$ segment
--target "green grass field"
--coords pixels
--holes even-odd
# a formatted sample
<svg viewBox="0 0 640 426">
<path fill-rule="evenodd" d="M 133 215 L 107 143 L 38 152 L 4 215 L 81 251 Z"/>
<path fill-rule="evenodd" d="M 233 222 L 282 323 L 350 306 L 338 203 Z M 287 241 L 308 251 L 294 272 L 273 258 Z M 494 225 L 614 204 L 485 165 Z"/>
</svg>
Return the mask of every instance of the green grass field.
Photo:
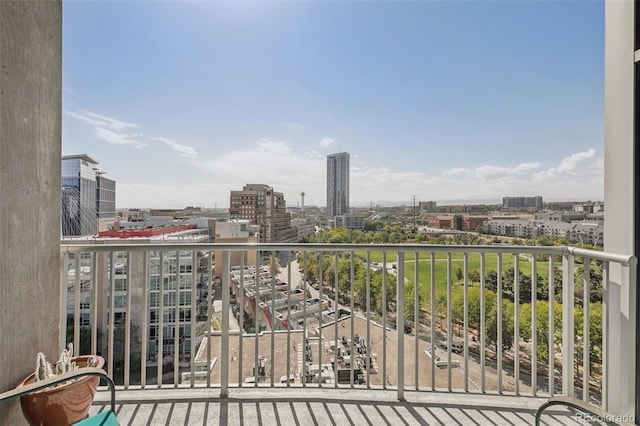
<svg viewBox="0 0 640 426">
<path fill-rule="evenodd" d="M 431 284 L 431 253 L 420 253 L 418 259 L 418 274 L 420 285 L 420 291 L 424 301 L 429 299 Z M 447 261 L 447 253 L 435 253 L 434 261 L 435 267 L 435 277 L 436 295 L 446 293 L 448 280 Z M 451 253 L 451 275 L 452 291 L 455 293 L 463 290 L 462 281 L 458 282 L 456 275 L 458 269 L 464 270 L 464 255 L 460 253 Z M 408 281 L 415 282 L 415 273 L 416 257 L 414 253 L 406 253 L 405 258 L 405 276 Z M 485 273 L 498 270 L 498 257 L 497 253 L 487 253 L 485 257 Z M 468 256 L 468 271 L 476 270 L 480 273 L 480 254 L 471 252 Z M 520 255 L 519 270 L 526 275 L 531 275 L 532 265 L 530 258 Z M 549 267 L 548 261 L 537 261 L 536 266 L 538 275 L 548 279 Z M 514 256 L 510 254 L 502 254 L 502 272 L 514 266 Z M 371 252 L 371 261 L 383 262 L 383 252 Z M 389 264 L 397 261 L 397 253 L 388 252 L 385 260 Z M 366 258 L 366 252 L 360 252 L 356 255 Z M 479 283 L 473 283 L 469 279 L 469 284 L 478 287 Z"/>
</svg>

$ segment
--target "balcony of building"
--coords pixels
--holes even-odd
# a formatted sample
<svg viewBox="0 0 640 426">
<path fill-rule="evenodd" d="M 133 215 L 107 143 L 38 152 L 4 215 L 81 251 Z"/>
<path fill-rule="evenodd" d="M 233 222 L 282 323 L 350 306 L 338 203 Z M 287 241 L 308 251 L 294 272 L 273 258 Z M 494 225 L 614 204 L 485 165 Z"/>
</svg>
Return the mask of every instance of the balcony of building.
<svg viewBox="0 0 640 426">
<path fill-rule="evenodd" d="M 227 423 L 301 424 L 308 421 L 320 424 L 362 423 L 411 424 L 532 424 L 536 408 L 553 395 L 572 395 L 606 410 L 617 399 L 624 380 L 613 362 L 626 349 L 609 345 L 620 334 L 611 325 L 615 320 L 617 283 L 634 281 L 635 257 L 569 247 L 284 244 L 278 245 L 163 244 L 65 245 L 61 246 L 61 305 L 66 323 L 61 325 L 60 346 L 72 341 L 75 347 L 106 357 L 106 370 L 118 383 L 118 415 L 122 422 L 132 424 L 178 423 L 182 424 Z M 574 413 L 554 410 L 545 416 L 549 424 L 579 422 Z M 99 395 L 94 412 L 106 406 L 107 393 Z M 221 278 L 214 275 L 213 262 L 224 270 Z M 246 259 L 262 259 L 262 266 L 245 263 Z M 187 265 L 207 265 L 197 269 Z"/>
<path fill-rule="evenodd" d="M 566 248 L 390 247 L 289 247 L 293 250 L 324 252 L 330 258 L 338 251 L 387 252 L 388 261 L 398 265 L 395 292 L 386 266 L 387 283 L 375 283 L 395 297 L 380 315 L 375 304 L 351 309 L 352 300 L 340 301 L 340 292 L 334 292 L 331 309 L 347 307 L 349 318 L 319 328 L 309 344 L 316 343 L 318 369 L 296 360 L 306 347 L 276 346 L 276 337 L 291 341 L 308 332 L 289 329 L 272 333 L 259 328 L 233 333 L 231 318 L 220 317 L 220 331 L 207 333 L 208 344 L 198 346 L 196 329 L 180 328 L 180 320 L 202 305 L 193 295 L 181 308 L 179 293 L 172 312 L 152 319 L 150 267 L 152 252 L 192 251 L 220 251 L 224 267 L 219 304 L 206 303 L 207 324 L 215 306 L 228 313 L 231 302 L 229 257 L 237 251 L 257 249 L 246 247 L 154 247 L 64 247 L 60 250 L 62 83 L 62 1 L 41 2 L 0 2 L 1 119 L 0 126 L 0 209 L 2 221 L 0 308 L 0 391 L 11 389 L 31 368 L 28 354 L 40 350 L 53 357 L 70 339 L 108 357 L 107 371 L 119 382 L 118 415 L 124 424 L 244 422 L 271 423 L 336 423 L 344 421 L 393 424 L 431 423 L 438 424 L 530 424 L 534 408 L 551 394 L 575 395 L 622 417 L 637 412 L 637 286 L 634 255 L 639 252 L 638 178 L 637 69 L 640 56 L 637 1 L 606 1 L 605 72 L 605 253 Z M 502 304 L 514 312 L 514 329 L 503 333 L 508 320 L 496 314 L 494 343 L 488 335 L 489 325 L 474 327 L 464 317 L 474 315 L 464 291 L 483 286 L 471 281 L 464 267 L 466 252 L 470 263 L 484 252 L 485 267 L 510 262 L 527 273 L 536 264 L 527 260 L 545 254 L 559 261 L 545 271 L 561 277 L 562 311 L 547 322 L 553 357 L 529 350 L 545 340 L 533 331 L 536 321 L 525 324 L 516 312 L 522 306 Z M 402 291 L 415 275 L 410 264 L 416 253 L 428 262 L 417 261 L 414 265 L 443 263 L 452 272 L 430 281 L 444 283 L 444 303 L 436 310 L 430 293 L 423 295 L 411 333 L 403 333 L 412 311 L 403 309 L 412 294 Z M 593 310 L 589 304 L 582 305 L 582 322 L 571 314 L 580 300 L 575 288 L 582 282 L 583 302 L 591 297 L 590 274 L 583 269 L 592 262 L 602 269 L 602 308 L 601 360 L 594 362 L 579 349 L 598 346 L 591 338 Z M 106 306 L 93 299 L 87 304 L 69 294 L 79 295 L 84 286 L 78 279 L 70 293 L 67 263 L 69 254 L 88 252 L 97 276 L 88 288 L 107 289 Z M 376 362 L 365 363 L 361 383 L 350 354 L 341 360 L 349 369 L 331 364 L 343 335 L 350 344 L 355 341 L 356 320 L 363 321 L 370 334 L 361 333 Z M 132 259 L 125 275 L 141 278 L 142 288 L 128 285 L 116 288 L 115 268 L 104 268 L 120 251 Z M 17 403 L 0 405 L 0 424 L 21 424 Z M 206 354 L 204 383 L 192 354 L 202 347 Z M 149 326 L 158 323 L 156 359 L 151 352 Z M 455 288 L 462 293 L 462 322 L 455 321 L 457 301 Z M 496 340 L 512 333 L 518 344 L 509 348 Z M 140 347 L 134 346 L 135 315 L 139 316 Z M 284 375 L 267 360 L 286 359 Z M 348 384 L 335 380 L 338 367 L 347 371 Z M 550 418 L 548 424 L 577 420 L 571 416 Z M 99 393 L 94 410 L 103 409 L 104 393 Z M 281 247 L 259 246 L 264 252 L 289 250 Z M 371 340 L 372 329 L 385 336 L 379 341 Z M 431 348 L 436 339 L 448 341 L 447 346 Z M 307 377 L 310 371 L 311 383 L 296 382 L 295 377 Z M 531 338 L 520 337 L 525 327 L 531 327 Z M 454 277 L 461 264 L 462 284 Z M 157 348 L 174 345 L 167 355 Z M 164 292 L 164 275 L 156 293 Z M 258 381 L 253 367 L 264 372 Z M 537 267 L 540 272 L 545 261 L 540 258 Z M 192 279 L 190 291 L 199 290 Z M 71 330 L 67 317 L 71 307 Z M 88 337 L 81 327 L 90 327 Z M 563 318 L 557 328 L 554 319 Z"/>
</svg>

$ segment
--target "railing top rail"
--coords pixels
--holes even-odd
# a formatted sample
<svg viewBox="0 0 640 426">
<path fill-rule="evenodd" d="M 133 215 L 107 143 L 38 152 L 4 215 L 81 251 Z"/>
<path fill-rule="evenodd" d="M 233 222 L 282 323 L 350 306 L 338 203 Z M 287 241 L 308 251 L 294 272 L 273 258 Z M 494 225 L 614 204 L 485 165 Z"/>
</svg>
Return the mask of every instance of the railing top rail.
<svg viewBox="0 0 640 426">
<path fill-rule="evenodd" d="M 605 261 L 609 261 L 631 266 L 635 266 L 637 264 L 637 260 L 635 256 L 604 252 L 574 247 L 567 247 L 568 252 L 575 256 L 584 257 Z"/>
<path fill-rule="evenodd" d="M 211 243 L 178 243 L 168 242 L 133 244 L 61 244 L 61 251 L 65 253 L 127 251 L 141 251 L 158 250 L 169 251 L 192 250 L 196 251 L 205 250 L 243 251 L 248 250 L 273 251 L 306 251 L 329 252 L 370 251 L 410 252 L 475 253 L 532 254 L 546 254 L 559 255 L 568 254 L 606 261 L 611 261 L 627 265 L 636 265 L 636 260 L 634 256 L 598 251 L 566 246 L 517 246 L 495 245 L 440 245 L 418 244 L 341 244 L 309 243 Z"/>
</svg>

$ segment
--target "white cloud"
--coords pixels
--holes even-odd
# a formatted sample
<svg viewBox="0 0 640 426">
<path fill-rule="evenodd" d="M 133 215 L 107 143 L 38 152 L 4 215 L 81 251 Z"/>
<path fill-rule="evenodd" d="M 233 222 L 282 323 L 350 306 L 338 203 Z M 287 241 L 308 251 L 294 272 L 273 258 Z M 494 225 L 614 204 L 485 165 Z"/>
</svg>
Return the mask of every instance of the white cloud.
<svg viewBox="0 0 640 426">
<path fill-rule="evenodd" d="M 506 167 L 487 165 L 480 166 L 473 169 L 461 168 L 454 168 L 442 172 L 442 176 L 452 179 L 459 177 L 465 177 L 471 179 L 498 179 L 511 176 L 523 175 L 532 170 L 538 169 L 540 167 L 540 163 L 537 162 L 533 163 L 522 163 L 512 167 Z"/>
<path fill-rule="evenodd" d="M 234 146 L 230 151 L 217 150 L 211 157 L 196 156 L 186 165 L 173 163 L 176 171 L 167 176 L 162 165 L 128 180 L 135 186 L 118 180 L 118 206 L 183 207 L 187 205 L 217 206 L 228 207 L 230 191 L 240 189 L 247 183 L 261 183 L 271 185 L 276 191 L 284 193 L 287 205 L 296 205 L 299 201 L 299 194 L 305 191 L 305 204 L 325 206 L 326 200 L 326 156 L 312 149 L 304 151 L 286 142 L 264 138 L 249 147 Z M 363 160 L 354 156 L 351 165 L 351 204 L 361 206 L 385 201 L 410 204 L 413 194 L 421 201 L 434 200 L 498 200 L 504 196 L 526 196 L 541 195 L 546 199 L 601 199 L 604 193 L 603 176 L 603 159 L 597 156 L 594 149 L 569 155 L 550 167 L 543 169 L 541 163 L 535 161 L 510 165 L 495 166 L 487 164 L 472 168 L 456 168 L 433 174 L 426 170 L 409 170 L 395 169 L 390 164 L 370 166 L 362 164 Z M 153 138 L 166 143 L 165 138 Z"/>
<path fill-rule="evenodd" d="M 84 110 L 80 110 L 76 112 L 65 111 L 66 114 L 92 126 L 96 137 L 110 144 L 117 145 L 128 145 L 137 148 L 144 148 L 149 145 L 139 140 L 140 137 L 145 136 L 141 133 L 123 133 L 128 129 L 136 129 L 140 127 L 137 124 L 124 122 L 116 119 Z"/>
<path fill-rule="evenodd" d="M 148 146 L 147 144 L 138 140 L 134 139 L 143 136 L 143 134 L 128 134 L 116 132 L 105 128 L 96 127 L 94 130 L 94 134 L 99 138 L 111 144 L 118 145 L 131 145 L 137 148 L 143 148 Z"/>
<path fill-rule="evenodd" d="M 162 137 L 152 137 L 151 139 L 165 143 L 167 145 L 176 151 L 179 152 L 181 157 L 195 158 L 198 157 L 198 152 L 192 147 L 185 145 L 180 144 L 170 139 Z"/>
<path fill-rule="evenodd" d="M 268 139 L 261 139 L 257 144 L 257 152 L 270 155 L 289 155 L 291 152 L 291 150 L 286 143 L 282 142 L 275 142 Z"/>
<path fill-rule="evenodd" d="M 285 126 L 289 128 L 302 129 L 306 129 L 306 126 L 302 125 L 303 124 L 293 123 L 285 123 Z"/>
<path fill-rule="evenodd" d="M 116 204 L 119 208 L 137 207 L 146 208 L 184 208 L 189 205 L 194 206 L 201 206 L 212 207 L 222 201 L 213 197 L 216 188 L 207 182 L 192 181 L 187 183 L 172 181 L 171 182 L 154 179 L 158 182 L 150 183 L 132 183 L 117 181 Z M 228 193 L 225 201 L 228 203 L 229 199 Z"/>
<path fill-rule="evenodd" d="M 574 153 L 561 160 L 558 166 L 542 170 L 540 162 L 530 162 L 507 166 L 482 165 L 475 168 L 453 168 L 434 175 L 423 172 L 394 170 L 387 167 L 355 167 L 352 163 L 351 174 L 351 196 L 353 200 L 366 201 L 386 200 L 398 202 L 407 202 L 414 194 L 421 200 L 465 200 L 498 199 L 504 196 L 525 196 L 540 195 L 549 199 L 601 199 L 604 193 L 603 176 L 603 158 L 597 157 L 594 149 L 584 152 Z"/>
<path fill-rule="evenodd" d="M 594 149 L 589 149 L 588 151 L 584 152 L 575 153 L 563 159 L 558 167 L 537 173 L 536 178 L 540 179 L 555 178 L 567 178 L 573 176 L 590 175 L 600 170 L 603 171 L 604 163 L 604 158 L 596 158 L 596 153 Z"/>
<path fill-rule="evenodd" d="M 335 138 L 325 137 L 320 140 L 319 145 L 323 147 L 328 147 L 337 144 L 337 140 Z"/>
<path fill-rule="evenodd" d="M 229 199 L 229 191 L 241 189 L 246 183 L 261 183 L 271 185 L 277 192 L 283 192 L 289 204 L 295 204 L 297 196 L 303 191 L 309 196 L 305 199 L 309 204 L 320 203 L 324 204 L 324 195 L 326 167 L 325 157 L 311 152 L 304 152 L 292 149 L 286 142 L 261 139 L 255 143 L 253 147 L 223 152 L 218 152 L 216 156 L 207 160 L 199 159 L 193 163 L 200 171 L 204 171 L 209 175 L 201 179 L 208 181 L 212 193 L 218 193 L 217 199 L 228 205 Z"/>
<path fill-rule="evenodd" d="M 65 114 L 69 115 L 95 127 L 105 128 L 119 131 L 128 128 L 138 128 L 139 126 L 134 123 L 127 123 L 106 116 L 83 110 L 79 110 L 78 112 L 65 111 Z"/>
</svg>

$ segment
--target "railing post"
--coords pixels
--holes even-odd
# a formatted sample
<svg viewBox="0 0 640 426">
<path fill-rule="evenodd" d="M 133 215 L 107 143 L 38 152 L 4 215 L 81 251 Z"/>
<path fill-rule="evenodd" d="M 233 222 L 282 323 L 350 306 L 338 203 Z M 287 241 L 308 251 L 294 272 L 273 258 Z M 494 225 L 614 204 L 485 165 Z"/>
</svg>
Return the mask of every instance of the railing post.
<svg viewBox="0 0 640 426">
<path fill-rule="evenodd" d="M 574 397 L 574 382 L 573 378 L 574 358 L 574 260 L 574 255 L 566 252 L 563 256 L 563 274 L 562 297 L 563 304 L 562 325 L 562 390 L 564 395 L 570 396 Z"/>
<path fill-rule="evenodd" d="M 65 325 L 60 327 L 59 340 L 59 351 L 66 347 L 66 320 L 63 324 L 62 319 L 67 317 L 67 313 L 68 305 L 67 307 L 68 291 L 68 271 L 65 260 L 68 260 L 67 254 L 61 251 L 60 256 L 60 296 L 59 300 L 60 304 L 60 314 L 61 324 Z M 79 257 L 79 252 L 74 255 Z M 76 270 L 76 279 L 78 274 Z"/>
<path fill-rule="evenodd" d="M 397 271 L 397 283 L 396 287 L 397 293 L 396 314 L 397 350 L 397 385 L 398 401 L 405 401 L 404 392 L 404 360 L 405 356 L 404 351 L 404 277 L 404 252 L 398 252 Z"/>
<path fill-rule="evenodd" d="M 230 252 L 226 249 L 223 253 L 222 291 L 222 313 L 221 317 L 222 323 L 221 356 L 221 392 L 220 396 L 223 398 L 228 398 L 229 366 L 229 324 L 230 274 Z"/>
<path fill-rule="evenodd" d="M 636 352 L 630 348 L 634 347 L 637 332 L 636 317 L 636 259 L 632 258 L 627 267 L 616 263 L 610 264 L 609 277 L 606 287 L 605 300 L 607 304 L 605 311 L 607 313 L 606 322 L 605 341 L 603 345 L 607 347 L 606 362 L 603 366 L 603 379 L 606 383 L 606 399 L 604 403 L 610 413 L 621 415 L 634 415 L 636 364 Z"/>
</svg>

